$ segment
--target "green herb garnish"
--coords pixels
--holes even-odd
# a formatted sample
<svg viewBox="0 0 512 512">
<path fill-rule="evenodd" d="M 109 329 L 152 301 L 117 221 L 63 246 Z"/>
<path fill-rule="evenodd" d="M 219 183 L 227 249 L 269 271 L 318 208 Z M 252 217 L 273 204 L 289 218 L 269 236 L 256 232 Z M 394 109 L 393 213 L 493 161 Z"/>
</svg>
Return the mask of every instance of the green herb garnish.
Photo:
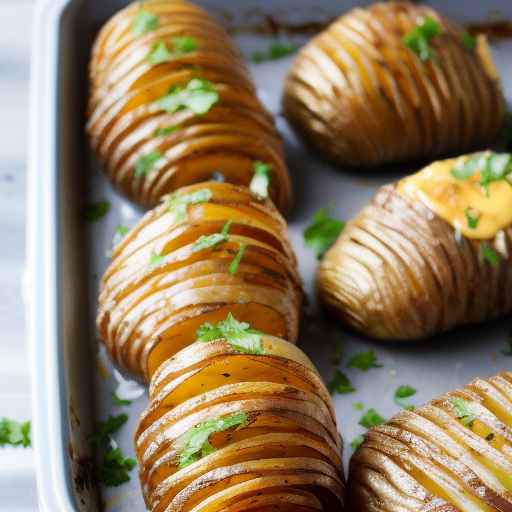
<svg viewBox="0 0 512 512">
<path fill-rule="evenodd" d="M 196 252 L 210 248 L 214 247 L 219 244 L 225 242 L 229 241 L 229 231 L 232 221 L 227 221 L 223 227 L 220 233 L 216 233 L 209 235 L 203 235 L 197 239 L 192 248 L 192 252 Z"/>
<path fill-rule="evenodd" d="M 177 55 L 181 55 L 189 53 L 198 49 L 199 48 L 199 44 L 198 40 L 192 37 L 188 36 L 180 36 L 172 38 L 174 53 Z"/>
<path fill-rule="evenodd" d="M 348 377 L 343 373 L 338 370 L 336 370 L 335 374 L 327 386 L 331 394 L 345 394 L 350 393 L 355 391 L 355 389 L 352 385 Z"/>
<path fill-rule="evenodd" d="M 219 100 L 219 94 L 213 83 L 207 80 L 198 78 L 194 78 L 190 80 L 186 86 L 172 86 L 168 93 L 156 102 L 158 106 L 167 112 L 172 113 L 185 109 L 189 109 L 197 115 L 202 115 L 207 113 Z"/>
<path fill-rule="evenodd" d="M 100 446 L 109 442 L 111 435 L 115 433 L 127 422 L 128 418 L 127 414 L 121 414 L 113 417 L 111 414 L 105 422 L 99 422 L 96 429 L 96 432 L 89 437 L 90 443 L 94 446 Z"/>
<path fill-rule="evenodd" d="M 220 339 L 224 339 L 239 352 L 251 354 L 263 354 L 262 333 L 256 330 L 251 328 L 249 323 L 236 320 L 230 312 L 225 320 L 221 321 L 216 325 L 206 322 L 199 327 L 196 334 L 198 342 L 210 342 Z"/>
<path fill-rule="evenodd" d="M 113 392 L 112 397 L 112 403 L 117 406 L 127 406 L 131 404 L 132 402 L 129 400 L 119 398 L 117 394 Z"/>
<path fill-rule="evenodd" d="M 204 457 L 215 451 L 215 448 L 210 444 L 209 440 L 212 435 L 248 425 L 248 416 L 245 412 L 241 411 L 224 417 L 205 421 L 193 427 L 189 430 L 177 441 L 179 456 L 178 468 L 183 468 Z"/>
<path fill-rule="evenodd" d="M 266 51 L 254 51 L 251 55 L 251 60 L 255 63 L 260 63 L 266 61 L 276 60 L 281 58 L 286 57 L 294 53 L 297 49 L 297 47 L 289 43 L 277 42 L 273 42 Z"/>
<path fill-rule="evenodd" d="M 166 205 L 169 211 L 175 215 L 175 222 L 180 222 L 186 218 L 188 206 L 208 202 L 213 196 L 211 190 L 204 188 L 206 189 L 200 189 L 194 192 L 187 194 L 174 193 L 166 198 Z"/>
<path fill-rule="evenodd" d="M 414 387 L 407 385 L 401 385 L 395 390 L 394 397 L 394 402 L 401 407 L 410 410 L 414 410 L 414 406 L 404 403 L 405 399 L 415 395 L 417 391 Z"/>
<path fill-rule="evenodd" d="M 353 451 L 357 450 L 361 445 L 364 441 L 364 436 L 362 435 L 358 435 L 352 440 L 350 444 Z"/>
<path fill-rule="evenodd" d="M 157 162 L 161 159 L 163 155 L 158 151 L 154 151 L 148 154 L 143 155 L 136 161 L 134 175 L 137 179 L 142 176 L 146 176 L 154 167 Z"/>
<path fill-rule="evenodd" d="M 499 254 L 490 247 L 486 243 L 482 242 L 480 245 L 480 257 L 482 261 L 487 263 L 493 266 L 497 266 L 500 262 L 501 258 Z"/>
<path fill-rule="evenodd" d="M 117 235 L 120 237 L 123 237 L 127 235 L 129 231 L 129 228 L 127 227 L 122 225 L 118 225 L 116 228 L 115 233 Z"/>
<path fill-rule="evenodd" d="M 476 38 L 468 32 L 464 31 L 462 34 L 461 39 L 462 44 L 466 50 L 472 51 L 475 49 L 476 45 Z"/>
<path fill-rule="evenodd" d="M 157 128 L 153 133 L 153 137 L 161 137 L 166 136 L 179 130 L 182 128 L 180 125 L 172 125 L 174 126 L 161 127 Z"/>
<path fill-rule="evenodd" d="M 352 356 L 347 363 L 347 368 L 356 368 L 364 372 L 365 372 L 372 368 L 380 368 L 384 365 L 378 364 L 374 351 L 370 350 L 371 351 L 366 351 L 357 353 Z"/>
<path fill-rule="evenodd" d="M 239 265 L 242 259 L 246 249 L 246 244 L 241 244 L 237 253 L 231 262 L 229 266 L 228 270 L 230 274 L 236 274 Z"/>
<path fill-rule="evenodd" d="M 352 405 L 352 406 L 355 410 L 360 411 L 364 410 L 364 404 L 361 402 L 354 402 Z"/>
<path fill-rule="evenodd" d="M 359 421 L 359 425 L 369 429 L 370 428 L 383 424 L 386 420 L 373 408 L 369 408 Z"/>
<path fill-rule="evenodd" d="M 272 168 L 271 166 L 260 161 L 255 161 L 253 165 L 254 174 L 250 184 L 250 189 L 253 193 L 259 197 L 264 198 L 268 198 L 268 190 L 270 182 L 270 175 Z"/>
<path fill-rule="evenodd" d="M 110 204 L 107 200 L 103 200 L 91 204 L 86 207 L 83 212 L 84 219 L 88 222 L 95 222 L 99 220 L 105 216 L 110 210 Z"/>
<path fill-rule="evenodd" d="M 13 420 L 3 417 L 5 418 L 0 419 L 0 446 L 2 447 L 6 445 L 14 446 L 31 447 L 31 421 L 21 422 Z"/>
<path fill-rule="evenodd" d="M 160 255 L 154 252 L 153 251 L 150 255 L 149 264 L 151 266 L 157 266 L 164 262 L 166 257 L 165 255 Z"/>
<path fill-rule="evenodd" d="M 436 20 L 431 17 L 424 17 L 426 18 L 421 18 L 416 28 L 407 33 L 403 38 L 404 44 L 418 56 L 421 61 L 425 62 L 429 60 L 433 60 L 437 57 L 437 53 L 430 45 L 433 39 L 441 33 L 441 26 Z"/>
<path fill-rule="evenodd" d="M 141 8 L 136 15 L 132 24 L 132 33 L 136 36 L 140 36 L 146 33 L 154 30 L 158 27 L 159 23 L 159 19 L 156 15 Z"/>
<path fill-rule="evenodd" d="M 155 42 L 151 48 L 147 56 L 147 59 L 150 64 L 155 65 L 171 60 L 172 56 L 172 52 L 168 48 L 164 42 L 160 41 L 161 42 Z"/>
<path fill-rule="evenodd" d="M 463 425 L 471 427 L 477 416 L 471 409 L 471 403 L 459 397 L 451 397 L 450 402 L 452 406 L 456 418 L 460 419 Z"/>
<path fill-rule="evenodd" d="M 174 57 L 186 54 L 195 50 L 198 48 L 198 44 L 197 40 L 191 37 L 183 36 L 185 37 L 176 37 L 172 39 L 173 44 L 173 48 L 171 51 L 163 41 L 155 42 L 147 56 L 147 59 L 150 64 L 155 65 L 169 61 Z"/>
<path fill-rule="evenodd" d="M 112 487 L 118 486 L 130 480 L 129 472 L 136 466 L 136 461 L 132 458 L 125 458 L 120 448 L 110 448 L 104 452 L 102 460 L 97 469 L 98 480 L 107 486 Z"/>
<path fill-rule="evenodd" d="M 477 212 L 473 209 L 469 207 L 464 211 L 467 222 L 469 228 L 472 229 L 476 229 L 478 225 L 479 221 L 479 217 Z"/>
<path fill-rule="evenodd" d="M 323 208 L 315 213 L 312 221 L 303 233 L 305 244 L 315 251 L 317 258 L 321 258 L 323 255 L 331 246 L 335 242 L 345 225 L 346 222 L 330 217 L 327 209 Z"/>
</svg>

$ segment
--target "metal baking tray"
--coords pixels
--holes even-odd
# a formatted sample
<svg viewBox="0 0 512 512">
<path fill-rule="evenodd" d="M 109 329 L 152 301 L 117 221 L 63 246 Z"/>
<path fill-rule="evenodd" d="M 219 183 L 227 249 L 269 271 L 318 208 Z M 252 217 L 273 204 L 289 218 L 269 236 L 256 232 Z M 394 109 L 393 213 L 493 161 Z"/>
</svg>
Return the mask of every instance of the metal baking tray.
<svg viewBox="0 0 512 512">
<path fill-rule="evenodd" d="M 28 192 L 28 263 L 29 329 L 33 378 L 34 439 L 41 512 L 145 510 L 134 470 L 130 483 L 99 494 L 91 477 L 91 460 L 87 439 L 95 420 L 120 411 L 111 407 L 111 395 L 116 385 L 109 362 L 99 362 L 94 320 L 99 277 L 108 263 L 107 255 L 117 224 L 132 226 L 143 213 L 113 191 L 89 152 L 83 126 L 87 85 L 87 61 L 93 37 L 103 22 L 126 2 L 118 0 L 42 0 L 35 8 L 30 111 L 31 115 Z M 412 384 L 419 392 L 409 402 L 419 404 L 478 375 L 487 376 L 512 367 L 510 359 L 500 355 L 510 333 L 510 318 L 467 329 L 458 330 L 421 343 L 377 343 L 347 332 L 317 312 L 314 297 L 314 276 L 317 262 L 313 254 L 303 246 L 302 231 L 315 210 L 333 202 L 335 215 L 348 220 L 366 203 L 377 187 L 415 168 L 387 172 L 357 173 L 334 168 L 307 151 L 290 130 L 280 113 L 281 83 L 292 58 L 253 65 L 253 73 L 262 99 L 274 115 L 285 140 L 287 157 L 295 194 L 295 206 L 288 218 L 290 234 L 310 302 L 303 319 L 299 344 L 318 366 L 326 380 L 335 372 L 331 361 L 335 345 L 343 341 L 345 358 L 358 351 L 373 349 L 382 367 L 365 373 L 345 368 L 358 392 L 334 398 L 340 429 L 346 441 L 345 463 L 351 452 L 349 441 L 364 430 L 357 424 L 361 413 L 353 408 L 353 402 L 362 402 L 366 408 L 374 407 L 386 418 L 398 410 L 392 395 L 398 384 Z M 306 38 L 299 32 L 316 27 L 360 2 L 327 0 L 295 0 L 291 10 L 289 0 L 199 1 L 231 28 L 245 28 L 235 35 L 245 54 L 267 47 L 277 26 L 292 29 L 289 37 L 298 44 Z M 512 5 L 509 0 L 478 1 L 437 0 L 429 3 L 460 22 L 481 21 L 490 17 L 512 18 Z M 512 44 L 503 40 L 492 47 L 507 97 L 512 98 Z M 129 422 L 115 438 L 126 454 L 133 454 L 132 431 L 146 400 L 146 394 L 127 408 Z M 111 212 L 97 224 L 85 225 L 80 216 L 83 204 L 103 198 L 111 202 Z"/>
</svg>

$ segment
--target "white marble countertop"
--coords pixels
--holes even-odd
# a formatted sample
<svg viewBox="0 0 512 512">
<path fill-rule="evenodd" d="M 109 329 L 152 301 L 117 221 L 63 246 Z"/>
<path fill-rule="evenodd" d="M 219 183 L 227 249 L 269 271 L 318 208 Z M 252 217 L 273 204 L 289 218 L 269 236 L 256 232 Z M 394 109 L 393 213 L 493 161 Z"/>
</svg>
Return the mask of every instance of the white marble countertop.
<svg viewBox="0 0 512 512">
<path fill-rule="evenodd" d="M 22 296 L 22 279 L 25 262 L 25 188 L 28 115 L 27 109 L 29 76 L 31 14 L 34 2 L 30 0 L 0 0 L 0 18 L 2 26 L 0 33 L 0 239 L 2 243 L 0 260 L 0 416 L 21 420 L 29 419 L 31 415 L 30 380 L 25 331 L 25 308 Z M 25 512 L 37 510 L 37 501 L 32 449 L 12 448 L 0 448 L 0 512 Z"/>
</svg>

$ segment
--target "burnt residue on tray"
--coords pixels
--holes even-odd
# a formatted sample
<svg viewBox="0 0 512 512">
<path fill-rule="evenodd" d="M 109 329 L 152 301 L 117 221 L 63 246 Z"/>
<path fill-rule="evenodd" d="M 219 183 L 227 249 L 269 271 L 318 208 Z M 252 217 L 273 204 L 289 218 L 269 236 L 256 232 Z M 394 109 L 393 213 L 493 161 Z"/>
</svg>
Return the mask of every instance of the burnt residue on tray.
<svg viewBox="0 0 512 512">
<path fill-rule="evenodd" d="M 467 30 L 473 35 L 480 34 L 484 34 L 491 40 L 498 40 L 510 38 L 512 37 L 512 20 L 500 19 L 502 20 L 493 20 L 478 22 L 473 22 L 466 25 Z"/>
</svg>

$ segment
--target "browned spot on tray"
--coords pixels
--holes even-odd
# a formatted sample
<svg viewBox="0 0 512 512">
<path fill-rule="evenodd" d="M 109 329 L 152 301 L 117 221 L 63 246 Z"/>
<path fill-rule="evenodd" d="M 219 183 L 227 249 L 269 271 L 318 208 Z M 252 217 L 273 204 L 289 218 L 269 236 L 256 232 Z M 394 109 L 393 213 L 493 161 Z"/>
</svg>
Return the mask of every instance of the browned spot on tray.
<svg viewBox="0 0 512 512">
<path fill-rule="evenodd" d="M 495 40 L 504 39 L 512 37 L 512 20 L 496 20 L 492 21 L 486 21 L 470 23 L 466 25 L 467 30 L 472 34 L 484 34 L 491 40 Z"/>
</svg>

